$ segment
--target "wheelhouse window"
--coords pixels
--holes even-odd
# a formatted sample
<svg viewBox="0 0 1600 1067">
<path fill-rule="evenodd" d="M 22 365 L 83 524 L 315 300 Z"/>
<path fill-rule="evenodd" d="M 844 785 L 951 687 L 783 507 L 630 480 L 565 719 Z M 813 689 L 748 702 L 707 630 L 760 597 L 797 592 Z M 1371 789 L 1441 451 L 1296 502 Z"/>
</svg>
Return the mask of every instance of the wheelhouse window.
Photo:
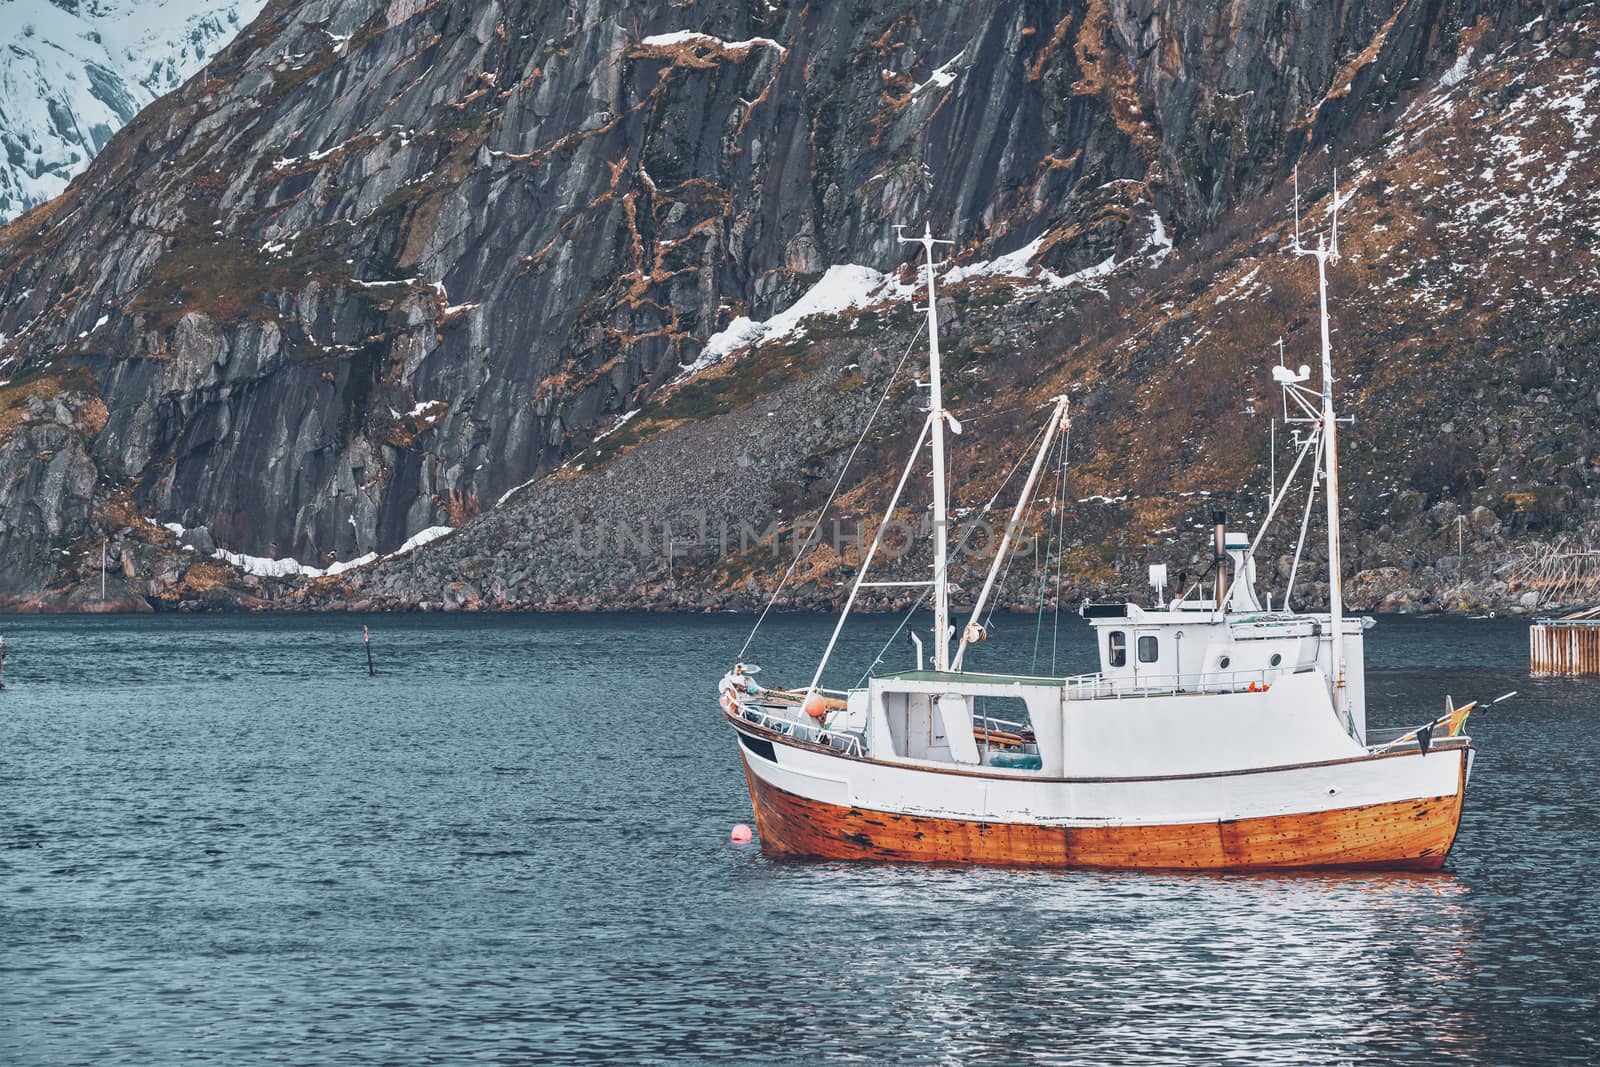
<svg viewBox="0 0 1600 1067">
<path fill-rule="evenodd" d="M 1158 660 L 1158 638 L 1153 635 L 1145 635 L 1138 638 L 1138 658 L 1140 663 L 1152 663 Z"/>
<path fill-rule="evenodd" d="M 1121 667 L 1127 664 L 1127 649 L 1126 632 L 1119 630 L 1113 630 L 1108 635 L 1108 664 L 1112 667 Z"/>
</svg>

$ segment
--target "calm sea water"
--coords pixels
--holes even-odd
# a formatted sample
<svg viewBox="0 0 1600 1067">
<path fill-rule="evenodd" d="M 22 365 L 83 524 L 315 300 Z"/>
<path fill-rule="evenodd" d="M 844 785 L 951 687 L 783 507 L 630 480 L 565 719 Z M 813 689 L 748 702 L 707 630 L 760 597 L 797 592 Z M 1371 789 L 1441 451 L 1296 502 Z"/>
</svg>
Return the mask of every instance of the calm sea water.
<svg viewBox="0 0 1600 1067">
<path fill-rule="evenodd" d="M 1456 699 L 1522 695 L 1470 721 L 1480 754 L 1459 842 L 1443 875 L 1237 876 L 1031 872 L 775 863 L 727 837 L 750 813 L 734 742 L 717 715 L 714 684 L 743 643 L 750 619 L 729 617 L 447 617 L 0 619 L 11 650 L 0 700 L 0 1063 L 37 1064 L 894 1061 L 968 1063 L 1358 1062 L 1589 1063 L 1600 1057 L 1596 786 L 1600 781 L 1600 681 L 1530 681 L 1525 624 L 1503 621 L 1386 621 L 1367 638 L 1373 725 L 1414 725 Z M 750 655 L 774 676 L 805 677 L 832 620 L 772 618 Z M 834 682 L 852 682 L 886 640 L 891 667 L 911 654 L 888 620 L 865 619 L 847 629 Z M 984 666 L 1029 667 L 1036 643 L 1034 620 L 1004 620 Z M 1085 630 L 1064 620 L 1057 669 L 1089 668 Z M 368 678 L 359 634 L 370 623 L 378 675 Z M 1048 666 L 1052 627 L 1045 623 L 1036 644 Z"/>
</svg>

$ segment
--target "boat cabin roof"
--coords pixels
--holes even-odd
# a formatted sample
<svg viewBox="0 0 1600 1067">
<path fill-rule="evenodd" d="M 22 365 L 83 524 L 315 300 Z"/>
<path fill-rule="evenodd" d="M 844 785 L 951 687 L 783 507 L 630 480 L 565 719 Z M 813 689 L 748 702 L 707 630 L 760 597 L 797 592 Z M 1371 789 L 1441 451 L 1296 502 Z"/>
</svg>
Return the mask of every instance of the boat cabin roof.
<svg viewBox="0 0 1600 1067">
<path fill-rule="evenodd" d="M 1063 683 L 1063 678 L 970 672 L 945 672 L 930 670 L 911 670 L 877 676 L 875 680 L 884 681 L 946 683 L 956 684 L 1027 685 L 1060 687 Z"/>
</svg>

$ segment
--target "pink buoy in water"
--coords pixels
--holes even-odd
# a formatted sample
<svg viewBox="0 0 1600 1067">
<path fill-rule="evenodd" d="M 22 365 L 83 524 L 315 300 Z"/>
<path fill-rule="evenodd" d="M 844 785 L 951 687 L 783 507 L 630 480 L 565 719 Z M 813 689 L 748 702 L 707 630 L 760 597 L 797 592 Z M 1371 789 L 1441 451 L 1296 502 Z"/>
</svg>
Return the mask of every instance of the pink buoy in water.
<svg viewBox="0 0 1600 1067">
<path fill-rule="evenodd" d="M 751 828 L 746 824 L 741 823 L 736 825 L 731 829 L 730 838 L 733 843 L 747 843 L 751 841 L 753 836 Z"/>
</svg>

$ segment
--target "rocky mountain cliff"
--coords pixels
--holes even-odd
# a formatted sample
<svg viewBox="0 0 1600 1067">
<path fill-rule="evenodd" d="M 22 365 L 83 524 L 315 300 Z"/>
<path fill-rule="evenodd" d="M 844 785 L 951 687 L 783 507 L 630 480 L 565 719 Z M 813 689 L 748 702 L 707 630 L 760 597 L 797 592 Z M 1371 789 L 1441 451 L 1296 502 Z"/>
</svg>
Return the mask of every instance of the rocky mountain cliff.
<svg viewBox="0 0 1600 1067">
<path fill-rule="evenodd" d="M 156 98 L 179 87 L 261 10 L 261 0 L 2 0 L 0 8 L 0 138 L 0 222 L 8 221 L 27 209 L 60 194 L 120 127 Z"/>
<path fill-rule="evenodd" d="M 275 2 L 197 77 L 139 115 L 67 193 L 0 232 L 0 595 L 31 606 L 98 602 L 101 544 L 113 565 L 110 602 L 489 607 L 751 606 L 786 566 L 782 550 L 705 531 L 788 529 L 827 495 L 880 388 L 889 387 L 888 416 L 843 477 L 848 521 L 870 514 L 915 422 L 916 391 L 893 368 L 915 332 L 895 223 L 927 220 L 958 243 L 946 275 L 955 404 L 973 429 L 952 470 L 966 500 L 987 496 L 1033 431 L 1032 406 L 1065 387 L 1078 397 L 1061 595 L 1138 585 L 1152 543 L 1183 558 L 1211 500 L 1258 512 L 1269 468 L 1265 363 L 1277 336 L 1311 362 L 1315 295 L 1304 267 L 1283 256 L 1291 167 L 1306 161 L 1308 205 L 1326 200 L 1330 162 L 1346 171 L 1345 259 L 1333 282 L 1348 411 L 1355 598 L 1392 607 L 1465 606 L 1521 594 L 1497 572 L 1519 545 L 1584 531 L 1599 453 L 1589 433 L 1596 404 L 1593 107 L 1600 83 L 1593 4 L 1394 0 L 1298 7 L 1260 0 L 1076 0 L 1054 4 L 811 6 L 780 4 L 309 3 Z M 807 555 L 789 603 L 827 603 L 855 557 L 848 540 Z M 1013 600 L 1040 579 L 1018 572 Z"/>
</svg>

